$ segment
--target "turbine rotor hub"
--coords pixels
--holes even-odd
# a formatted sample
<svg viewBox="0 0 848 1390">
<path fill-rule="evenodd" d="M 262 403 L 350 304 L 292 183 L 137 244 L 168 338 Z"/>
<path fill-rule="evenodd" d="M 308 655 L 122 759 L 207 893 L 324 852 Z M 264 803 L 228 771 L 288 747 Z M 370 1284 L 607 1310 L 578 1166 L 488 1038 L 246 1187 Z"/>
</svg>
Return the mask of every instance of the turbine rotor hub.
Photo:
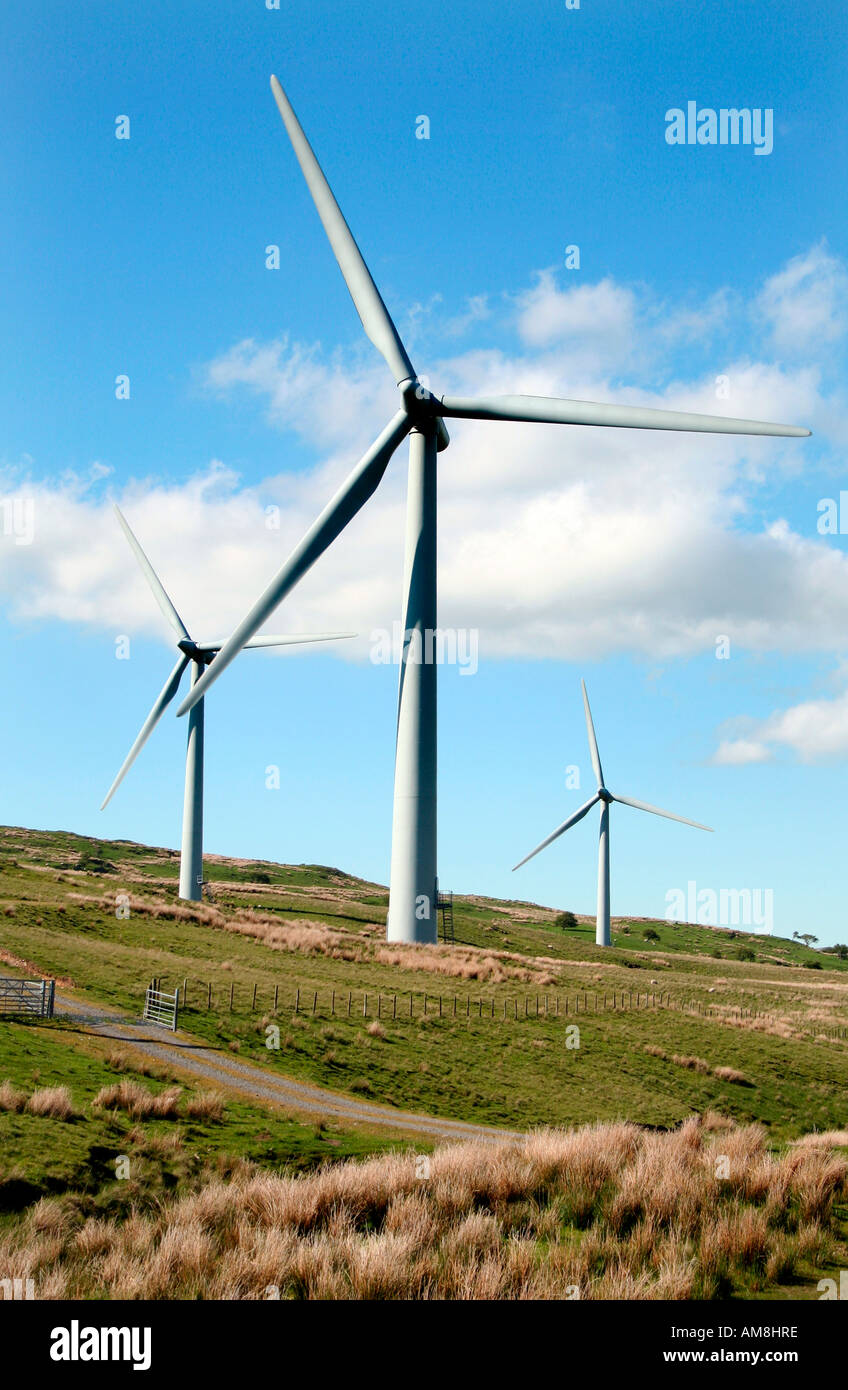
<svg viewBox="0 0 848 1390">
<path fill-rule="evenodd" d="M 438 435 L 438 448 L 440 452 L 449 445 L 449 436 L 443 420 L 439 414 L 439 400 L 417 378 L 404 380 L 399 384 L 405 411 L 416 426 L 423 432 L 435 424 Z"/>
<path fill-rule="evenodd" d="M 598 796 L 601 801 L 607 804 L 611 803 L 614 799 L 613 795 L 604 787 L 598 788 Z"/>
<path fill-rule="evenodd" d="M 209 663 L 211 657 L 210 653 L 198 647 L 196 643 L 190 639 L 183 639 L 177 643 L 178 648 L 185 655 L 201 665 L 205 665 Z"/>
</svg>

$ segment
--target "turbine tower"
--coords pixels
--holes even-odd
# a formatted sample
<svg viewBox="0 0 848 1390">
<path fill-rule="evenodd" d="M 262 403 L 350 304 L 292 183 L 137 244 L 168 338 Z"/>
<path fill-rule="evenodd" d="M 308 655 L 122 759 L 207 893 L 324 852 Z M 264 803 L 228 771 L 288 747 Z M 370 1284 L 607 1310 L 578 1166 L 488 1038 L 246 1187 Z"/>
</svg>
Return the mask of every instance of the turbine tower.
<svg viewBox="0 0 848 1390">
<path fill-rule="evenodd" d="M 514 872 L 585 817 L 594 805 L 600 803 L 600 818 L 596 938 L 597 945 L 606 946 L 611 945 L 610 922 L 610 852 L 609 829 L 610 805 L 615 802 L 711 832 L 709 827 L 627 796 L 613 794 L 606 788 L 585 683 L 581 681 L 591 761 L 597 782 L 597 791 L 594 795 L 513 868 Z"/>
<path fill-rule="evenodd" d="M 119 507 L 115 506 L 117 517 L 160 608 L 177 635 L 178 660 L 153 706 L 101 806 L 102 811 L 109 802 L 170 702 L 176 694 L 187 666 L 192 663 L 192 687 L 196 686 L 200 676 L 222 646 L 219 640 L 194 642 Z M 204 705 L 202 699 L 192 709 L 188 727 L 179 888 L 179 898 L 198 901 L 202 898 L 203 851 L 202 847 L 204 758 Z M 329 634 L 255 637 L 246 644 L 249 648 L 282 646 L 352 637 L 351 632 Z"/>
<path fill-rule="evenodd" d="M 182 716 L 194 707 L 294 586 L 373 495 L 397 447 L 410 434 L 410 447 L 402 614 L 404 641 L 399 680 L 388 938 L 395 941 L 436 943 L 436 668 L 424 653 L 432 653 L 434 639 L 426 634 L 436 629 L 436 455 L 450 443 L 444 419 L 511 421 L 802 437 L 810 432 L 799 427 L 628 406 L 526 396 L 508 396 L 473 399 L 434 395 L 420 383 L 401 339 L 294 112 L 276 76 L 270 85 L 290 140 L 326 234 L 365 331 L 392 371 L 400 394 L 400 407 L 226 643 L 212 666 L 203 671 L 177 711 Z"/>
</svg>

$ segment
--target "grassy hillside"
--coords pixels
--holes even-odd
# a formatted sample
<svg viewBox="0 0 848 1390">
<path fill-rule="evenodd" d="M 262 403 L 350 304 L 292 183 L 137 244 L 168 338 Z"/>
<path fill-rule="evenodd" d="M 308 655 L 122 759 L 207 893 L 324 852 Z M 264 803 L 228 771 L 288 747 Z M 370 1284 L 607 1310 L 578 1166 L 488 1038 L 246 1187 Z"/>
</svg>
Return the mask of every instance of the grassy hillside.
<svg viewBox="0 0 848 1390">
<path fill-rule="evenodd" d="M 178 857 L 171 851 L 5 827 L 0 833 L 0 948 L 10 970 L 22 962 L 72 982 L 87 998 L 139 1013 L 145 985 L 155 974 L 170 988 L 188 980 L 188 1005 L 182 1024 L 195 1035 L 287 1074 L 384 1102 L 453 1118 L 511 1127 L 622 1119 L 665 1128 L 709 1107 L 742 1122 L 761 1121 L 777 1140 L 844 1125 L 848 1043 L 834 1032 L 848 1023 L 848 964 L 788 940 L 688 926 L 617 919 L 612 950 L 595 948 L 591 923 L 566 932 L 554 927 L 556 912 L 530 903 L 467 898 L 455 902 L 456 945 L 425 949 L 388 946 L 384 940 L 387 891 L 335 869 L 207 859 L 210 899 L 196 909 L 177 902 Z M 266 1048 L 268 1024 L 280 1027 L 280 1050 Z M 644 1008 L 645 996 L 664 1001 L 661 1008 Z"/>
</svg>

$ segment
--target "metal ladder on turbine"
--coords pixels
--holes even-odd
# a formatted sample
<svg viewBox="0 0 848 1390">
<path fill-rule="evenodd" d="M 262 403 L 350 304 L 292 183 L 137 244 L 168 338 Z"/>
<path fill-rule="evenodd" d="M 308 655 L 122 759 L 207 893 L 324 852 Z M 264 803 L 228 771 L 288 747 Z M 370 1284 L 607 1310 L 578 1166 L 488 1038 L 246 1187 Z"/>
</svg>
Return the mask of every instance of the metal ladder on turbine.
<svg viewBox="0 0 848 1390">
<path fill-rule="evenodd" d="M 440 892 L 437 887 L 436 899 L 437 913 L 441 914 L 441 941 L 455 943 L 453 912 L 453 892 Z"/>
</svg>

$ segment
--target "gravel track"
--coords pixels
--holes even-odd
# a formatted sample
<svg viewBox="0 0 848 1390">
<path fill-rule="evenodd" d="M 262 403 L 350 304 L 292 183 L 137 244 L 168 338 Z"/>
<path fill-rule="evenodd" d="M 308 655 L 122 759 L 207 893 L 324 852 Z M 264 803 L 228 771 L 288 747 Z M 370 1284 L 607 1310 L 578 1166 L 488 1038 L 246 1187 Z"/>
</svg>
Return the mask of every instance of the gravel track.
<svg viewBox="0 0 848 1390">
<path fill-rule="evenodd" d="M 522 1137 L 518 1132 L 488 1128 L 461 1121 L 442 1119 L 358 1100 L 239 1061 L 177 1034 L 164 1036 L 151 1031 L 155 1025 L 132 1019 L 104 1007 L 69 998 L 57 992 L 55 1002 L 55 1016 L 87 1026 L 94 1033 L 125 1042 L 144 1055 L 254 1099 L 266 1100 L 300 1112 L 365 1124 L 370 1128 L 382 1128 L 443 1140 L 483 1140 L 490 1143 L 502 1143 Z"/>
</svg>

